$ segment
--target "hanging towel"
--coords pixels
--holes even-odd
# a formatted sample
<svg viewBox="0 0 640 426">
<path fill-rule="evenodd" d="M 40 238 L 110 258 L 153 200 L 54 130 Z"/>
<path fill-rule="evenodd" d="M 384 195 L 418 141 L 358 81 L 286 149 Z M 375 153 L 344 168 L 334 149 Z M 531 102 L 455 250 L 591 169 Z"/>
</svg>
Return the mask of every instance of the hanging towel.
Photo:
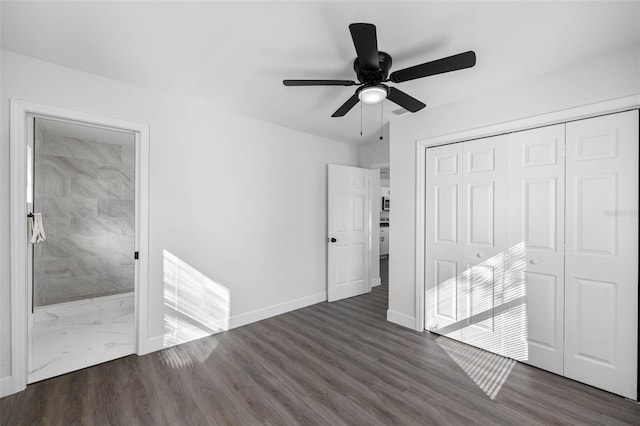
<svg viewBox="0 0 640 426">
<path fill-rule="evenodd" d="M 43 222 L 42 215 L 41 213 L 33 213 L 31 233 L 32 231 L 31 243 L 36 244 L 45 241 L 46 239 Z"/>
</svg>

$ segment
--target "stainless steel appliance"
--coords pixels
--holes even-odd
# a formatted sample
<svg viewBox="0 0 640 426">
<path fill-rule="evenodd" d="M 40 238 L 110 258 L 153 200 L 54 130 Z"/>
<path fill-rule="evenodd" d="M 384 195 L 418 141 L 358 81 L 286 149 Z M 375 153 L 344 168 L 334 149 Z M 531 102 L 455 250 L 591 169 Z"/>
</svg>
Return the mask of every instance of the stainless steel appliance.
<svg viewBox="0 0 640 426">
<path fill-rule="evenodd" d="M 382 210 L 385 211 L 389 211 L 390 209 L 390 197 L 386 196 L 382 197 Z"/>
</svg>

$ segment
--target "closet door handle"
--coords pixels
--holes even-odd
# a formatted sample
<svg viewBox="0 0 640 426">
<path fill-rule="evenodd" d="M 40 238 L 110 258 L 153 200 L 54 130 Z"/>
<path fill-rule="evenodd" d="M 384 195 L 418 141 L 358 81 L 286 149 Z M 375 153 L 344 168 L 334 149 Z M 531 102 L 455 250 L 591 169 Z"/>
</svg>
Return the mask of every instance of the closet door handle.
<svg viewBox="0 0 640 426">
<path fill-rule="evenodd" d="M 479 252 L 476 254 L 477 259 L 478 258 L 482 258 L 483 256 L 483 254 Z"/>
<path fill-rule="evenodd" d="M 530 260 L 530 264 L 535 265 L 539 263 L 539 260 L 538 260 L 534 258 L 533 258 Z"/>
</svg>

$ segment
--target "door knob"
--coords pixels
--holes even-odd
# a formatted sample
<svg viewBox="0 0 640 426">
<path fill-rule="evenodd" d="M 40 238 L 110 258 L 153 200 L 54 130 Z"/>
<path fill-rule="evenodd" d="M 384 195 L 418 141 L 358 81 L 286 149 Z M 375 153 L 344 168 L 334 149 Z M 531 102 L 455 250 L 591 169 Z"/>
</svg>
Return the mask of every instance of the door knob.
<svg viewBox="0 0 640 426">
<path fill-rule="evenodd" d="M 330 240 L 330 242 L 334 243 L 335 241 L 336 243 L 337 239 L 332 237 Z"/>
<path fill-rule="evenodd" d="M 536 259 L 531 259 L 530 262 L 530 264 L 535 265 L 539 263 L 540 262 Z"/>
<path fill-rule="evenodd" d="M 477 253 L 476 256 L 478 258 L 480 258 L 484 255 L 481 253 Z"/>
</svg>

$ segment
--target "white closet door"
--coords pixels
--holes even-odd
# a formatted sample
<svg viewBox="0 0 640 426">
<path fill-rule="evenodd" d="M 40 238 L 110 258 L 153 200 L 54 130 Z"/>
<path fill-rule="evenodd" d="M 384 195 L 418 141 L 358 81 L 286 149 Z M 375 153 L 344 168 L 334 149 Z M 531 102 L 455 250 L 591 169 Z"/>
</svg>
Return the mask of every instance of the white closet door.
<svg viewBox="0 0 640 426">
<path fill-rule="evenodd" d="M 462 250 L 462 264 L 465 271 L 460 282 L 459 298 L 462 302 L 458 310 L 459 320 L 463 321 L 461 332 L 461 341 L 503 355 L 503 307 L 502 302 L 504 278 L 505 257 L 508 247 L 507 231 L 508 209 L 508 187 L 507 183 L 508 165 L 507 134 L 493 137 L 470 141 L 463 144 L 463 156 L 462 169 L 463 173 L 462 228 L 463 241 Z"/>
<path fill-rule="evenodd" d="M 462 143 L 426 149 L 426 220 L 425 229 L 426 237 L 425 280 L 425 296 L 426 304 L 425 329 L 460 340 L 460 327 L 458 315 L 458 298 L 459 280 L 463 272 L 462 263 L 461 208 L 462 202 Z"/>
<path fill-rule="evenodd" d="M 631 398 L 637 398 L 638 281 L 638 110 L 568 123 L 566 129 L 567 146 L 566 243 L 566 270 L 565 357 L 564 362 L 565 376 Z"/>
<path fill-rule="evenodd" d="M 509 250 L 505 280 L 504 303 L 510 305 L 509 330 L 505 332 L 505 355 L 558 374 L 563 374 L 564 284 L 564 173 L 565 124 L 512 133 L 509 145 L 510 168 L 509 177 L 510 218 L 509 223 Z"/>
</svg>

